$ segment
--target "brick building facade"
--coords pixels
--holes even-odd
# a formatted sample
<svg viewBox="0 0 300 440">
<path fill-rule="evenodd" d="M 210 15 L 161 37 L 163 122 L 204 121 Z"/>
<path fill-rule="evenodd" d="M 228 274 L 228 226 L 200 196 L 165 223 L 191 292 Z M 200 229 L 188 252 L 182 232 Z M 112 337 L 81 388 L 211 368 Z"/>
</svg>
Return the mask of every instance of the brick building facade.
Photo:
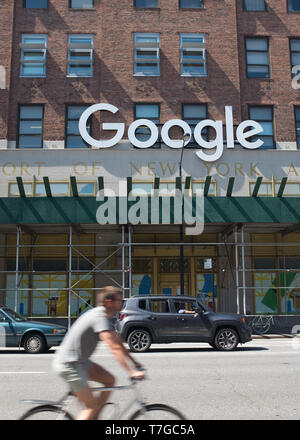
<svg viewBox="0 0 300 440">
<path fill-rule="evenodd" d="M 263 126 L 263 147 L 257 150 L 246 150 L 236 141 L 233 150 L 226 149 L 226 131 L 224 127 L 224 153 L 218 161 L 206 162 L 194 158 L 196 144 L 185 147 L 183 163 L 183 182 L 191 175 L 193 184 L 204 188 L 206 217 L 204 234 L 196 238 L 185 236 L 185 291 L 201 297 L 215 309 L 248 313 L 265 313 L 298 314 L 298 300 L 289 285 L 296 282 L 300 261 L 298 204 L 300 191 L 300 106 L 297 67 L 300 63 L 300 0 L 111 0 L 0 0 L 0 63 L 2 75 L 0 94 L 0 212 L 1 232 L 0 277 L 4 286 L 0 291 L 0 300 L 30 316 L 49 316 L 47 305 L 52 297 L 61 302 L 57 316 L 65 316 L 72 296 L 72 281 L 80 284 L 82 255 L 75 271 L 71 263 L 70 242 L 87 247 L 91 274 L 88 283 L 82 285 L 72 300 L 72 317 L 80 314 L 82 305 L 93 302 L 93 291 L 100 286 L 112 282 L 109 273 L 118 270 L 114 278 L 127 295 L 133 293 L 179 293 L 179 244 L 178 225 L 142 226 L 101 226 L 96 223 L 93 200 L 103 176 L 105 184 L 115 189 L 120 179 L 131 178 L 136 188 L 154 184 L 156 176 L 164 186 L 173 185 L 178 174 L 179 152 L 159 142 L 149 149 L 134 148 L 128 140 L 127 129 L 134 119 L 151 119 L 159 126 L 172 119 L 183 119 L 194 127 L 202 119 L 221 120 L 225 127 L 225 106 L 233 106 L 233 126 L 251 118 Z M 82 140 L 78 130 L 79 110 L 97 103 L 110 103 L 118 108 L 118 113 L 96 112 L 90 120 L 88 130 L 93 138 L 110 139 L 114 133 L 101 130 L 99 122 L 124 122 L 126 126 L 124 137 L 115 147 L 108 149 L 89 148 Z M 49 261 L 49 271 L 62 277 L 60 281 L 50 280 L 41 294 L 43 264 L 37 261 Z M 53 242 L 66 247 L 62 252 L 47 249 Z M 110 257 L 118 243 L 123 243 L 121 254 Z M 283 277 L 287 270 L 293 270 L 294 277 L 288 282 Z M 215 138 L 214 130 L 210 128 L 205 134 L 207 141 Z M 275 304 L 267 299 L 271 288 L 275 289 Z M 143 140 L 147 137 L 147 130 L 139 128 L 138 136 Z M 181 130 L 171 129 L 170 136 L 181 138 Z M 91 250 L 100 236 L 104 247 Z M 76 192 L 70 177 L 76 177 L 80 198 Z M 129 240 L 146 246 L 128 248 Z M 96 269 L 102 258 L 105 270 L 106 274 Z M 54 266 L 60 254 L 66 264 Z M 40 252 L 35 247 L 40 243 L 46 250 Z M 174 242 L 173 248 L 162 244 Z M 41 273 L 36 280 L 33 271 Z M 264 252 L 262 244 L 269 243 Z"/>
</svg>

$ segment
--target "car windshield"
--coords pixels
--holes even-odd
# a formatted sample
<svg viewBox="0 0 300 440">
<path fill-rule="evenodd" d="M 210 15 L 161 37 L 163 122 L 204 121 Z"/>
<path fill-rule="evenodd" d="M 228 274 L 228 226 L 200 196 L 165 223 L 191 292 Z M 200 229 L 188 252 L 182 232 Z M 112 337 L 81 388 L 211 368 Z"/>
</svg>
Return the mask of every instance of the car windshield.
<svg viewBox="0 0 300 440">
<path fill-rule="evenodd" d="M 6 307 L 2 308 L 2 310 L 8 315 L 14 319 L 14 320 L 19 322 L 26 321 L 26 318 L 20 315 L 16 312 Z"/>
</svg>

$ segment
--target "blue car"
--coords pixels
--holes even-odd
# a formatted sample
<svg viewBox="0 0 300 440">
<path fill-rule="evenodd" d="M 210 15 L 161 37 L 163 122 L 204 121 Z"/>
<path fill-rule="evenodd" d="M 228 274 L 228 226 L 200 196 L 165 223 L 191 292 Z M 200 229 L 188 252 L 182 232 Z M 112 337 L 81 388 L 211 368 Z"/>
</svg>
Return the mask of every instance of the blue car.
<svg viewBox="0 0 300 440">
<path fill-rule="evenodd" d="M 50 347 L 59 345 L 68 329 L 62 326 L 28 320 L 14 311 L 5 306 L 2 307 L 0 307 L 0 347 L 23 347 L 27 353 L 39 353 L 47 351 Z"/>
</svg>

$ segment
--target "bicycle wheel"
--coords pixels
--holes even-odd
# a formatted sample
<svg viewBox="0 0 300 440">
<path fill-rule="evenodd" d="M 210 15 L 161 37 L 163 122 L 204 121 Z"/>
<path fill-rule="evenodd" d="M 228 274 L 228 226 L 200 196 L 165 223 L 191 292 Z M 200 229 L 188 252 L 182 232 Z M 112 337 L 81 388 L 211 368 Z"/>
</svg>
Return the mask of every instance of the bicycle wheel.
<svg viewBox="0 0 300 440">
<path fill-rule="evenodd" d="M 270 328 L 270 320 L 265 319 L 261 318 L 255 318 L 252 322 L 252 327 L 253 331 L 259 334 L 263 334 L 267 333 Z"/>
<path fill-rule="evenodd" d="M 20 419 L 21 420 L 73 420 L 73 418 L 70 414 L 59 407 L 52 405 L 42 405 L 35 407 L 26 412 Z"/>
<path fill-rule="evenodd" d="M 185 417 L 177 410 L 169 406 L 161 404 L 151 404 L 145 406 L 144 410 L 141 409 L 135 412 L 128 420 L 185 420 Z"/>
</svg>

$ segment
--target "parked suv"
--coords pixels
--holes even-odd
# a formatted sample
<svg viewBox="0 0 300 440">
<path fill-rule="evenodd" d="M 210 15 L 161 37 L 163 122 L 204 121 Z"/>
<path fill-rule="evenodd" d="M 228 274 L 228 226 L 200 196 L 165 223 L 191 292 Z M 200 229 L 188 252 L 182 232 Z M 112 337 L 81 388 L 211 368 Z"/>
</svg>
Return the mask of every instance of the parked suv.
<svg viewBox="0 0 300 440">
<path fill-rule="evenodd" d="M 191 342 L 206 342 L 216 349 L 224 351 L 233 351 L 239 343 L 244 343 L 251 340 L 251 332 L 244 317 L 236 314 L 216 313 L 201 303 L 195 297 L 181 296 L 142 296 L 135 296 L 125 300 L 116 325 L 117 332 L 128 344 L 131 352 L 144 352 L 148 350 L 152 343 Z"/>
</svg>

